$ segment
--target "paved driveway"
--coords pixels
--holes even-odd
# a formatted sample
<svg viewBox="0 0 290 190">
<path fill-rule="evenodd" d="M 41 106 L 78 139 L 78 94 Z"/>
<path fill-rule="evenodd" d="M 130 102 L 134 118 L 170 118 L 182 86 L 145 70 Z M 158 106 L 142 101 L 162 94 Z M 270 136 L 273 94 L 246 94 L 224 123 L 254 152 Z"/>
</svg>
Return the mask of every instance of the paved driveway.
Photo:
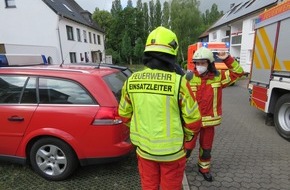
<svg viewBox="0 0 290 190">
<path fill-rule="evenodd" d="M 274 127 L 265 125 L 265 118 L 266 114 L 250 106 L 248 101 L 247 80 L 240 81 L 234 86 L 224 89 L 223 100 L 223 123 L 218 127 L 216 127 L 216 133 L 212 155 L 212 173 L 214 177 L 214 182 L 208 182 L 204 181 L 202 176 L 197 171 L 197 147 L 194 151 L 194 155 L 192 155 L 187 164 L 186 173 L 188 183 L 191 190 L 200 189 L 218 189 L 222 190 L 229 189 L 233 190 L 236 189 L 281 190 L 290 190 L 290 142 L 285 140 L 277 134 Z"/>
<path fill-rule="evenodd" d="M 223 104 L 223 121 L 222 125 L 216 128 L 216 133 L 214 147 L 212 153 L 212 171 L 214 178 L 214 182 L 210 183 L 203 180 L 202 176 L 197 171 L 197 149 L 194 150 L 192 155 L 187 164 L 185 181 L 189 184 L 183 189 L 197 190 L 206 190 L 210 189 L 215 190 L 241 190 L 245 189 L 258 190 L 290 190 L 290 143 L 279 136 L 276 132 L 274 127 L 265 125 L 265 114 L 249 105 L 248 98 L 248 92 L 246 88 L 247 80 L 241 80 L 234 86 L 224 89 Z M 35 189 L 40 190 L 44 189 L 63 190 L 81 189 L 90 190 L 140 190 L 140 184 L 135 155 L 133 154 L 127 158 L 119 162 L 108 164 L 91 166 L 79 168 L 75 174 L 69 180 L 58 182 L 50 182 L 45 180 L 32 172 L 29 166 L 23 166 L 0 162 L 0 190 L 20 190 Z"/>
</svg>

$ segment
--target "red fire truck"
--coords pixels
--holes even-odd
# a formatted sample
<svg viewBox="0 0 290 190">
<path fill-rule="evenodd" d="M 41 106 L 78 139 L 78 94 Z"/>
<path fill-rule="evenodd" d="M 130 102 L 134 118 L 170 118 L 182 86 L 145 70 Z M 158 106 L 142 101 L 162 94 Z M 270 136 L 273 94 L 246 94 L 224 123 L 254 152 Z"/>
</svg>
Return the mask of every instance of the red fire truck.
<svg viewBox="0 0 290 190">
<path fill-rule="evenodd" d="M 251 70 L 249 82 L 248 86 L 250 94 L 250 105 L 266 113 L 267 113 L 268 118 L 273 116 L 275 126 L 278 133 L 285 139 L 290 140 L 290 52 L 289 54 L 290 44 L 289 30 L 290 22 L 290 1 L 288 0 L 273 7 L 260 14 L 256 24 L 255 33 L 255 37 Z"/>
</svg>

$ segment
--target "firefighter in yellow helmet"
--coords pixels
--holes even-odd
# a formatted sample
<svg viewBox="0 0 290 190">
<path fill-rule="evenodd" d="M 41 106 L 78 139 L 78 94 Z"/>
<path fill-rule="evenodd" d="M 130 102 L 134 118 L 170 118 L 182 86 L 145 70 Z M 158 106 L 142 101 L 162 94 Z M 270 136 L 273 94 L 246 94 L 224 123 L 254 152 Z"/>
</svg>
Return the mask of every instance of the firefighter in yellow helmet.
<svg viewBox="0 0 290 190">
<path fill-rule="evenodd" d="M 195 70 L 188 74 L 193 74 L 192 76 L 186 78 L 191 78 L 190 82 L 191 88 L 198 102 L 200 110 L 202 117 L 202 127 L 199 134 L 199 142 L 200 146 L 199 151 L 199 157 L 198 162 L 199 172 L 203 175 L 204 179 L 211 182 L 213 178 L 210 172 L 210 168 L 211 152 L 214 138 L 215 126 L 221 125 L 222 107 L 222 89 L 228 86 L 233 83 L 243 75 L 243 70 L 239 63 L 232 58 L 228 53 L 224 52 L 219 52 L 218 57 L 220 59 L 227 65 L 228 69 L 226 70 L 216 70 L 214 64 L 215 59 L 213 54 L 208 48 L 202 47 L 195 52 L 193 56 L 193 61 L 195 65 Z M 189 149 L 195 146 L 196 137 L 193 141 L 192 141 L 185 145 Z"/>
<path fill-rule="evenodd" d="M 178 43 L 176 35 L 170 30 L 160 26 L 153 30 L 148 36 L 144 53 L 143 61 L 146 66 L 144 70 L 133 73 L 125 83 L 122 89 L 122 94 L 119 106 L 119 114 L 130 129 L 130 135 L 131 141 L 136 147 L 139 171 L 142 189 L 163 190 L 176 190 L 182 188 L 182 182 L 186 161 L 186 151 L 184 147 L 185 141 L 190 141 L 199 132 L 201 124 L 201 117 L 198 105 L 186 79 L 175 72 L 175 62 L 178 49 Z"/>
</svg>

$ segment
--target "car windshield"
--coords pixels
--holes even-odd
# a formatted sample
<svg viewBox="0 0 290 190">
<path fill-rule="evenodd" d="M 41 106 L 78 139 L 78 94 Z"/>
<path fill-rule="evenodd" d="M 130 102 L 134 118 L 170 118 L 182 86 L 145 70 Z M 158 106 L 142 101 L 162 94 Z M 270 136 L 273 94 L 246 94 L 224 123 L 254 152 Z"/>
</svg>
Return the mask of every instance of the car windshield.
<svg viewBox="0 0 290 190">
<path fill-rule="evenodd" d="M 132 75 L 132 71 L 130 69 L 126 69 L 122 71 L 127 77 L 130 77 Z"/>
<path fill-rule="evenodd" d="M 120 72 L 116 72 L 118 73 L 115 73 L 105 76 L 104 79 L 107 84 L 110 88 L 113 93 L 118 101 L 119 103 L 121 96 L 121 91 L 124 83 L 127 79 L 127 77 L 124 73 Z"/>
</svg>

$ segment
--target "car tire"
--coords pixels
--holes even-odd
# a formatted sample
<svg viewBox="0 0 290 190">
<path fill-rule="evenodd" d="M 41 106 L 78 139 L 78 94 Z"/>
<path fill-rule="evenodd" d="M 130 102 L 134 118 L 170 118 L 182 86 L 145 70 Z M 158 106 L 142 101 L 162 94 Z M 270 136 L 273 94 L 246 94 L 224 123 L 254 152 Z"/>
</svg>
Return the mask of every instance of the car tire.
<svg viewBox="0 0 290 190">
<path fill-rule="evenodd" d="M 275 106 L 274 117 L 274 119 L 275 127 L 280 136 L 281 136 L 289 141 L 290 139 L 290 99 L 290 94 L 285 94 L 279 98 Z"/>
<path fill-rule="evenodd" d="M 68 144 L 59 139 L 50 137 L 46 137 L 40 139 L 34 143 L 31 149 L 30 154 L 30 159 L 31 165 L 34 171 L 44 178 L 48 180 L 58 181 L 63 180 L 69 177 L 75 170 L 78 166 L 78 161 L 74 151 Z"/>
</svg>

